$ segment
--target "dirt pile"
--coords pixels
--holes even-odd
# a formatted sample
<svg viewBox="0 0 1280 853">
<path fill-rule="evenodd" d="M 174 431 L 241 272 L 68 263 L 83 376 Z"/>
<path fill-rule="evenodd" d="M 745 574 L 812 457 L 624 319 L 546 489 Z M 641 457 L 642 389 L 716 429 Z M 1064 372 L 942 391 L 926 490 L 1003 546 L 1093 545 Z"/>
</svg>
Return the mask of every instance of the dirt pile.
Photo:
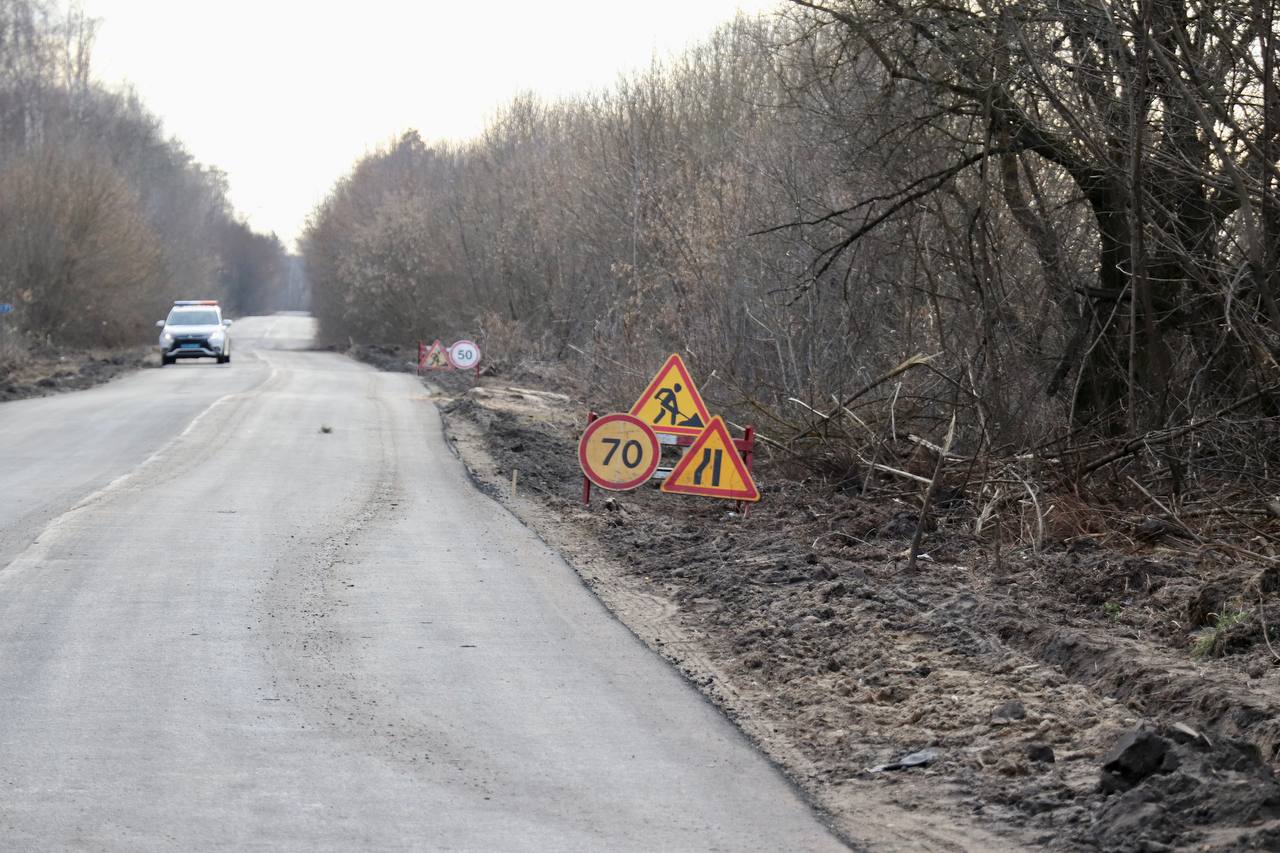
<svg viewBox="0 0 1280 853">
<path fill-rule="evenodd" d="M 1193 838 L 1206 847 L 1263 850 L 1280 849 L 1280 785 L 1253 744 L 1228 739 L 1217 742 L 1185 725 L 1157 730 L 1141 727 L 1124 735 L 1103 758 L 1100 790 L 1113 795 L 1101 802 L 1095 812 L 1091 828 L 1093 839 L 1106 850 L 1164 850 Z"/>
<path fill-rule="evenodd" d="M 82 390 L 107 381 L 125 372 L 153 364 L 156 360 L 147 348 L 109 351 L 72 351 L 44 348 L 25 356 L 15 363 L 0 363 L 0 402 L 49 395 L 63 391 Z"/>
<path fill-rule="evenodd" d="M 388 372 L 406 372 L 411 373 L 416 371 L 416 352 L 412 349 L 388 345 L 366 344 L 355 344 L 344 351 L 351 357 Z"/>
<path fill-rule="evenodd" d="M 905 556 L 917 514 L 917 495 L 869 500 L 816 483 L 791 480 L 765 458 L 757 471 L 765 498 L 744 520 L 734 504 L 663 495 L 648 487 L 617 496 L 599 493 L 584 509 L 574 447 L 586 414 L 562 395 L 494 386 L 460 393 L 442 408 L 461 454 L 492 493 L 529 518 L 546 538 L 573 551 L 572 530 L 608 555 L 618 574 L 569 553 L 580 572 L 644 639 L 678 665 L 751 734 L 852 837 L 866 838 L 868 796 L 901 809 L 907 821 L 930 814 L 952 828 L 974 824 L 1004 834 L 1013 846 L 1106 850 L 1276 849 L 1277 790 L 1272 768 L 1280 741 L 1280 675 L 1270 633 L 1280 616 L 1273 603 L 1274 567 L 1206 546 L 1118 548 L 1079 538 L 1003 550 L 973 536 L 969 519 L 943 510 L 927 536 L 919 570 L 907 571 Z M 666 639 L 636 614 L 646 605 L 659 609 L 677 632 Z M 511 471 L 546 514 L 510 498 Z M 1138 729 L 1157 762 L 1119 744 Z M 926 750 L 928 761 L 904 761 Z"/>
</svg>

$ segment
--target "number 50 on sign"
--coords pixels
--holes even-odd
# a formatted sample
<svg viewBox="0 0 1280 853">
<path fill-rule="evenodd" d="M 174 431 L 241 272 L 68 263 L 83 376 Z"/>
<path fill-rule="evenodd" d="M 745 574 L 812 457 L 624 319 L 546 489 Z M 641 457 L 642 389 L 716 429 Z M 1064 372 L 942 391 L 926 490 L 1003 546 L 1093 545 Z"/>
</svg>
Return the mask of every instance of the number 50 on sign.
<svg viewBox="0 0 1280 853">
<path fill-rule="evenodd" d="M 661 447 L 654 432 L 643 420 L 628 414 L 609 414 L 590 423 L 580 440 L 578 451 L 580 465 L 587 479 L 604 489 L 622 491 L 636 488 L 651 478 L 659 463 Z"/>
<path fill-rule="evenodd" d="M 448 361 L 455 369 L 466 370 L 474 367 L 480 362 L 480 351 L 478 346 L 470 340 L 461 340 L 454 343 L 448 350 Z"/>
</svg>

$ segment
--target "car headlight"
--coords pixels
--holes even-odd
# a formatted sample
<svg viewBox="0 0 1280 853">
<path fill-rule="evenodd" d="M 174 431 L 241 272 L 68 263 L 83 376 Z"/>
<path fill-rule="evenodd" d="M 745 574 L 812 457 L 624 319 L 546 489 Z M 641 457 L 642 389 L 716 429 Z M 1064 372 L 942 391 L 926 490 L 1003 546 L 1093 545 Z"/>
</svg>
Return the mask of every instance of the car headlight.
<svg viewBox="0 0 1280 853">
<path fill-rule="evenodd" d="M 210 343 L 216 346 L 221 346 L 225 339 L 224 332 L 218 331 L 210 334 L 208 338 Z"/>
<path fill-rule="evenodd" d="M 172 333 L 166 331 L 162 335 L 162 341 L 166 343 L 172 343 L 174 339 Z"/>
</svg>

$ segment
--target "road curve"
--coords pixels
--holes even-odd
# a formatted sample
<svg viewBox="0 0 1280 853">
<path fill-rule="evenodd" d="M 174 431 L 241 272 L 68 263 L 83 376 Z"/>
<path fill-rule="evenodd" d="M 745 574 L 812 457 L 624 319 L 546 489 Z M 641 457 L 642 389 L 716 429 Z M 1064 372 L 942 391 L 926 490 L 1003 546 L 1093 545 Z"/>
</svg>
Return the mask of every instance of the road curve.
<svg viewBox="0 0 1280 853">
<path fill-rule="evenodd" d="M 680 677 L 611 618 L 560 559 L 471 484 L 443 442 L 437 413 L 412 377 L 380 373 L 334 354 L 305 350 L 312 322 L 303 316 L 278 316 L 240 321 L 233 364 L 196 363 L 146 370 L 90 391 L 0 406 L 0 850 L 844 851 L 772 767 Z"/>
</svg>

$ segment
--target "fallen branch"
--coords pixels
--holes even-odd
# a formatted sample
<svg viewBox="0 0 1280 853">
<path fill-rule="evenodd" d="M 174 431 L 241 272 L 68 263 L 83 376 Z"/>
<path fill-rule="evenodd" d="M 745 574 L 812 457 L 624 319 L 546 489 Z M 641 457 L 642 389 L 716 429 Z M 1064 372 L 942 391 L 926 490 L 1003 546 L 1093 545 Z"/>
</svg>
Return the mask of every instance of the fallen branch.
<svg viewBox="0 0 1280 853">
<path fill-rule="evenodd" d="M 1204 544 L 1204 540 L 1186 525 L 1176 513 L 1162 502 L 1152 493 L 1131 476 L 1125 477 L 1149 499 L 1166 514 L 1175 521 L 1184 532 L 1189 535 L 1199 544 Z"/>
<path fill-rule="evenodd" d="M 913 537 L 909 553 L 907 571 L 913 571 L 916 567 L 918 554 L 923 532 L 942 471 L 954 438 L 956 423 L 956 417 L 954 410 L 947 433 L 936 464 L 933 476 L 926 491 L 922 504 L 920 516 Z"/>
<path fill-rule="evenodd" d="M 1135 453 L 1146 445 L 1167 443 L 1182 437 L 1222 418 L 1226 415 L 1280 389 L 1280 385 L 1270 385 L 1202 419 L 1194 421 L 1177 428 L 1151 431 L 1128 441 L 1121 448 L 1106 455 L 1085 466 L 1081 472 L 1081 476 L 1086 476 L 1103 467 Z"/>
<path fill-rule="evenodd" d="M 924 484 L 929 485 L 932 481 L 928 478 L 878 463 L 870 462 L 862 460 L 866 464 L 868 464 L 870 468 Z"/>
<path fill-rule="evenodd" d="M 966 463 L 973 461 L 973 459 L 950 453 L 946 451 L 941 447 L 917 435 L 908 433 L 905 438 L 910 442 L 927 449 L 937 455 L 944 456 L 948 461 Z"/>
<path fill-rule="evenodd" d="M 820 415 L 820 422 L 811 425 L 803 431 L 792 437 L 792 441 L 804 438 L 811 434 L 820 426 L 825 424 L 859 398 L 885 382 L 911 369 L 929 363 L 938 355 L 926 356 L 917 354 L 909 358 L 896 367 L 873 381 L 847 398 L 829 413 Z"/>
</svg>

